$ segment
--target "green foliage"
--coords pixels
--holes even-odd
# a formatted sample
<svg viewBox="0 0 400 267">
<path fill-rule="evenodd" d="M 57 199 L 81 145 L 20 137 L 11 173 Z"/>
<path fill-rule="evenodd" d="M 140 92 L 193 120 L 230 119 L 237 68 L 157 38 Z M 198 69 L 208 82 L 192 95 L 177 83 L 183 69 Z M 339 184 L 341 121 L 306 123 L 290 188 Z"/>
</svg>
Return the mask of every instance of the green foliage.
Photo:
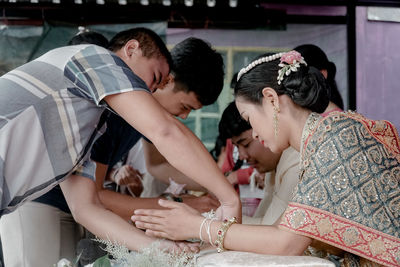
<svg viewBox="0 0 400 267">
<path fill-rule="evenodd" d="M 93 267 L 111 267 L 111 265 L 110 261 L 108 257 L 108 255 L 106 255 L 104 256 L 100 258 L 99 258 L 94 262 Z"/>
</svg>

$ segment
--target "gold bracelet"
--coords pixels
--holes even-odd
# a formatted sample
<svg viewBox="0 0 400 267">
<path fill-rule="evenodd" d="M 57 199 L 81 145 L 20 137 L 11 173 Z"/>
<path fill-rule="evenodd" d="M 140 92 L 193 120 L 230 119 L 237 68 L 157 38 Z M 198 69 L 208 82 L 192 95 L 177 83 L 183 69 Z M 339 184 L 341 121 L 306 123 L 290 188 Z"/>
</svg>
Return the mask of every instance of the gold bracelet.
<svg viewBox="0 0 400 267">
<path fill-rule="evenodd" d="M 225 251 L 224 245 L 224 241 L 225 235 L 227 231 L 232 224 L 237 223 L 237 221 L 236 217 L 232 217 L 232 218 L 228 220 L 226 219 L 225 218 L 221 226 L 218 230 L 217 233 L 217 237 L 215 243 L 215 244 L 217 247 L 217 252 L 219 253 Z"/>
</svg>

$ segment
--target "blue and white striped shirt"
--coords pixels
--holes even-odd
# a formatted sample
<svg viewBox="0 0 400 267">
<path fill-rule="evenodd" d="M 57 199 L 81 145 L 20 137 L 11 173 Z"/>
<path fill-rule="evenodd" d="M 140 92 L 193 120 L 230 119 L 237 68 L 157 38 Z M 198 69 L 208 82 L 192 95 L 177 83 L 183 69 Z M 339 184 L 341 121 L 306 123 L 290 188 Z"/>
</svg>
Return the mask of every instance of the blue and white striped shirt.
<svg viewBox="0 0 400 267">
<path fill-rule="evenodd" d="M 99 119 L 107 105 L 102 99 L 108 95 L 136 90 L 150 92 L 145 83 L 115 54 L 101 47 L 93 45 L 79 45 L 59 48 L 52 50 L 40 57 L 0 77 L 0 215 L 11 212 L 24 201 L 34 199 L 48 191 L 72 173 L 81 171 L 87 162 Z M 86 177 L 95 174 L 86 172 Z"/>
</svg>

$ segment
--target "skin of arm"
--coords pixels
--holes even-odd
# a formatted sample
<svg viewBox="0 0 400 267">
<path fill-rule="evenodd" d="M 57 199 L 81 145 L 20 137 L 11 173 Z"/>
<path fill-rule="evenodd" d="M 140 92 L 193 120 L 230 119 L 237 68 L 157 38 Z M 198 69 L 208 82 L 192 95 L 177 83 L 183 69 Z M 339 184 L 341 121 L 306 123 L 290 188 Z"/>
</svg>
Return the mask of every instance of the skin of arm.
<svg viewBox="0 0 400 267">
<path fill-rule="evenodd" d="M 130 217 L 133 213 L 135 209 L 142 208 L 160 208 L 157 202 L 159 198 L 134 198 L 130 196 L 108 190 L 103 187 L 104 182 L 108 169 L 108 165 L 96 162 L 96 187 L 100 201 L 105 207 L 121 217 L 125 220 L 128 221 Z"/>
<path fill-rule="evenodd" d="M 144 135 L 150 139 L 160 153 L 175 167 L 187 176 L 192 178 L 198 183 L 213 193 L 221 203 L 222 208 L 220 216 L 224 217 L 229 217 L 236 216 L 241 219 L 240 199 L 233 188 L 225 178 L 214 161 L 209 153 L 199 139 L 184 125 L 171 115 L 167 113 L 151 95 L 146 92 L 140 91 L 134 91 L 119 94 L 109 95 L 104 98 L 107 103 L 123 118 L 132 126 Z"/>
<path fill-rule="evenodd" d="M 81 176 L 72 175 L 60 184 L 60 185 L 69 207 L 75 220 L 97 236 L 104 239 L 112 239 L 112 240 L 126 245 L 129 249 L 136 250 L 148 245 L 156 240 L 155 238 L 144 235 L 142 231 L 134 227 L 120 217 L 105 208 L 101 203 L 97 195 L 95 183 L 91 180 Z"/>
<path fill-rule="evenodd" d="M 251 225 L 235 224 L 228 229 L 224 241 L 224 246 L 226 249 L 240 251 L 253 252 L 262 254 L 279 255 L 287 255 L 291 256 L 302 255 L 304 251 L 311 243 L 311 239 L 307 237 L 299 235 L 283 230 L 276 226 Z M 216 222 L 211 226 L 212 240 L 215 240 L 217 236 L 216 234 L 221 225 L 221 222 Z"/>
<path fill-rule="evenodd" d="M 143 139 L 142 141 L 146 164 L 147 169 L 152 176 L 166 184 L 169 184 L 169 179 L 170 177 L 176 182 L 180 184 L 186 184 L 185 188 L 189 190 L 202 191 L 207 191 L 206 189 L 191 179 L 186 176 L 168 163 L 168 162 L 161 154 L 154 145 L 150 143 Z"/>
<path fill-rule="evenodd" d="M 157 209 L 162 208 L 158 203 L 159 198 L 135 198 L 131 196 L 108 190 L 103 187 L 104 180 L 108 169 L 108 165 L 96 162 L 96 188 L 98 192 L 99 198 L 101 202 L 105 207 L 121 217 L 128 222 L 136 209 Z M 190 206 L 193 207 L 201 212 L 205 212 L 210 210 L 215 209 L 219 206 L 219 202 L 215 199 L 209 196 L 202 196 L 200 197 L 182 197 L 183 201 Z"/>
<path fill-rule="evenodd" d="M 312 239 L 307 237 L 295 234 L 281 229 L 276 225 L 269 226 L 259 225 L 253 225 L 233 224 L 226 233 L 224 241 L 224 248 L 231 250 L 251 252 L 274 255 L 301 255 L 304 251 L 311 243 Z M 169 201 L 160 201 L 160 205 L 169 209 L 161 210 L 137 210 L 132 218 L 138 228 L 146 229 L 146 235 L 173 239 L 178 240 L 190 238 L 200 238 L 199 233 L 200 227 L 204 218 L 194 210 L 182 203 L 176 203 Z M 217 233 L 222 224 L 222 221 L 212 221 L 210 231 L 212 240 L 214 243 L 217 237 Z M 204 240 L 208 240 L 205 227 L 202 227 L 202 236 Z"/>
</svg>

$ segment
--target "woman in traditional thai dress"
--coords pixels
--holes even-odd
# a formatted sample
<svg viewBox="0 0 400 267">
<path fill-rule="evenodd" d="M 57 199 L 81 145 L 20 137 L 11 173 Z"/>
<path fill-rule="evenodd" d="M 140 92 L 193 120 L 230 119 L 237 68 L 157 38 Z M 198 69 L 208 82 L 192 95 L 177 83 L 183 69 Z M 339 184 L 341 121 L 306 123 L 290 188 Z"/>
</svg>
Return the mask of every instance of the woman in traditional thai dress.
<svg viewBox="0 0 400 267">
<path fill-rule="evenodd" d="M 235 101 L 241 116 L 249 122 L 253 129 L 253 137 L 257 139 L 273 152 L 279 152 L 291 146 L 301 153 L 301 173 L 300 181 L 293 194 L 293 198 L 278 224 L 272 226 L 238 225 L 233 217 L 223 222 L 205 218 L 184 204 L 161 201 L 161 205 L 170 209 L 164 210 L 137 210 L 132 218 L 140 228 L 146 228 L 147 234 L 178 240 L 196 237 L 211 243 L 220 251 L 226 249 L 278 255 L 303 255 L 309 246 L 315 247 L 328 253 L 344 258 L 343 266 L 350 262 L 356 262 L 362 266 L 400 266 L 400 149 L 398 133 L 393 125 L 386 121 L 374 121 L 354 112 L 333 112 L 324 118 L 318 114 L 324 111 L 329 102 L 329 88 L 320 72 L 315 68 L 307 66 L 300 54 L 295 51 L 262 57 L 251 63 L 240 71 L 235 89 Z"/>
</svg>

